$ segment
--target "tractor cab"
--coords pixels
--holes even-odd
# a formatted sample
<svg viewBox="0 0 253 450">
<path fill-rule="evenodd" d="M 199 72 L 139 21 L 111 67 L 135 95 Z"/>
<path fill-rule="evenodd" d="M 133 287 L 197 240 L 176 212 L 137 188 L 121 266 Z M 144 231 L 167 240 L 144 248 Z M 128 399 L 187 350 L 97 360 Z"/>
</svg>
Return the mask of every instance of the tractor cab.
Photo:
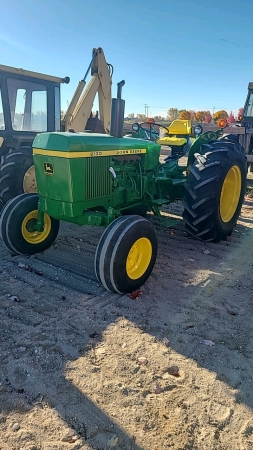
<svg viewBox="0 0 253 450">
<path fill-rule="evenodd" d="M 237 118 L 239 119 L 239 120 L 243 122 L 243 126 L 245 126 L 245 128 L 253 128 L 253 83 L 249 83 L 248 88 L 248 93 L 245 104 L 243 116 Z"/>
<path fill-rule="evenodd" d="M 0 65 L 0 155 L 6 154 L 11 149 L 17 149 L 23 146 L 31 146 L 33 140 L 37 133 L 48 131 L 60 131 L 61 127 L 60 90 L 60 84 L 70 82 L 68 77 L 63 79 L 7 66 Z"/>
<path fill-rule="evenodd" d="M 245 130 L 244 134 L 239 134 L 239 140 L 240 144 L 244 147 L 247 155 L 247 158 L 250 164 L 250 171 L 253 172 L 253 164 L 252 160 L 253 150 L 253 82 L 250 82 L 248 86 L 248 92 L 244 108 L 244 111 L 242 115 L 238 117 L 239 123 L 240 121 L 241 127 Z"/>
</svg>

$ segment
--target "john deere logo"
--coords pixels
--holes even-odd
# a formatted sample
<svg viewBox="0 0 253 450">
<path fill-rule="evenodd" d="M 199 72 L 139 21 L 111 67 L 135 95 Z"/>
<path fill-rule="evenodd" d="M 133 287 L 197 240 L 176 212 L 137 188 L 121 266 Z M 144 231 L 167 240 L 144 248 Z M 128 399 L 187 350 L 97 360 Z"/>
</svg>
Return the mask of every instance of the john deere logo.
<svg viewBox="0 0 253 450">
<path fill-rule="evenodd" d="M 45 174 L 49 175 L 53 175 L 54 173 L 54 171 L 53 164 L 48 162 L 45 162 L 44 165 L 44 170 Z"/>
</svg>

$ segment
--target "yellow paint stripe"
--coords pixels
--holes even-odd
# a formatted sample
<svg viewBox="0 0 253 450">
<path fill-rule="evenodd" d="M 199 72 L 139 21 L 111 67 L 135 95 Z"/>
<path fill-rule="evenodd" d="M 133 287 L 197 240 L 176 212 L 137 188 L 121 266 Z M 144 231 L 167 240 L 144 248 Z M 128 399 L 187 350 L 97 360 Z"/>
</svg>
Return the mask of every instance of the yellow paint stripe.
<svg viewBox="0 0 253 450">
<path fill-rule="evenodd" d="M 34 148 L 33 150 L 33 154 L 36 155 L 42 155 L 56 157 L 71 159 L 74 158 L 82 158 L 95 157 L 116 156 L 136 154 L 144 154 L 146 153 L 146 149 L 138 149 L 116 150 L 101 151 L 83 152 L 68 152 L 56 151 L 41 149 Z"/>
</svg>

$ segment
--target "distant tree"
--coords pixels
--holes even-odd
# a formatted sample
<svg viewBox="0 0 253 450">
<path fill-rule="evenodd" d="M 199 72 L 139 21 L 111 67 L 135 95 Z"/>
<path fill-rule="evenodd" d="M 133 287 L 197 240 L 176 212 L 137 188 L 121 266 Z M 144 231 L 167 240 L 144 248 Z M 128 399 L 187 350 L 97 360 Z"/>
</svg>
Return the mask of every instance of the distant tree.
<svg viewBox="0 0 253 450">
<path fill-rule="evenodd" d="M 171 121 L 176 120 L 178 118 L 179 114 L 178 108 L 170 108 L 167 112 L 167 119 Z"/>
<path fill-rule="evenodd" d="M 130 118 L 134 118 L 135 117 L 134 113 L 129 113 L 131 114 L 128 114 L 129 119 Z"/>
<path fill-rule="evenodd" d="M 205 117 L 205 123 L 209 124 L 210 123 L 212 122 L 212 117 L 209 110 L 208 112 L 207 110 Z"/>
<path fill-rule="evenodd" d="M 231 111 L 228 118 L 228 123 L 235 123 L 235 118 L 232 112 L 233 111 Z"/>
<path fill-rule="evenodd" d="M 205 116 L 206 116 L 204 111 L 199 111 L 197 112 L 196 113 L 196 121 L 200 122 L 204 122 L 205 120 Z"/>
<path fill-rule="evenodd" d="M 146 119 L 146 118 L 145 114 L 137 114 L 137 118 L 142 119 L 142 120 Z"/>
<path fill-rule="evenodd" d="M 196 112 L 193 110 L 188 111 L 190 112 L 191 116 L 191 121 L 194 121 L 192 122 L 196 121 Z"/>
<path fill-rule="evenodd" d="M 154 116 L 155 123 L 156 122 L 162 121 L 162 117 L 160 116 Z"/>
<path fill-rule="evenodd" d="M 184 109 L 181 113 L 180 111 L 179 118 L 179 119 L 184 120 L 191 120 L 191 113 L 189 111 L 185 110 Z"/>
<path fill-rule="evenodd" d="M 244 108 L 240 108 L 238 112 L 238 119 L 239 117 L 239 116 L 243 116 L 244 112 Z"/>
<path fill-rule="evenodd" d="M 224 110 L 219 110 L 221 111 L 217 111 L 213 116 L 214 123 L 215 122 L 216 122 L 220 119 L 228 119 L 228 115 L 226 111 Z"/>
</svg>

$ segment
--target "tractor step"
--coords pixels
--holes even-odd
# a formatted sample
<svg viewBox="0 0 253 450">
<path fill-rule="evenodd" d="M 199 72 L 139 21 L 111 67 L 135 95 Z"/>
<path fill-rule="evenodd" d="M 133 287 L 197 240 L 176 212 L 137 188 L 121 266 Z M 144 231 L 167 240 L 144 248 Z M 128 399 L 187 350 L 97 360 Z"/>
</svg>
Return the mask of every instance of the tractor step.
<svg viewBox="0 0 253 450">
<path fill-rule="evenodd" d="M 161 223 L 162 226 L 168 228 L 175 228 L 178 224 L 178 219 L 172 219 L 165 217 L 163 217 Z"/>
<path fill-rule="evenodd" d="M 164 204 L 168 204 L 171 203 L 171 200 L 167 199 L 159 199 L 152 201 L 153 206 L 154 205 L 161 206 Z"/>
</svg>

